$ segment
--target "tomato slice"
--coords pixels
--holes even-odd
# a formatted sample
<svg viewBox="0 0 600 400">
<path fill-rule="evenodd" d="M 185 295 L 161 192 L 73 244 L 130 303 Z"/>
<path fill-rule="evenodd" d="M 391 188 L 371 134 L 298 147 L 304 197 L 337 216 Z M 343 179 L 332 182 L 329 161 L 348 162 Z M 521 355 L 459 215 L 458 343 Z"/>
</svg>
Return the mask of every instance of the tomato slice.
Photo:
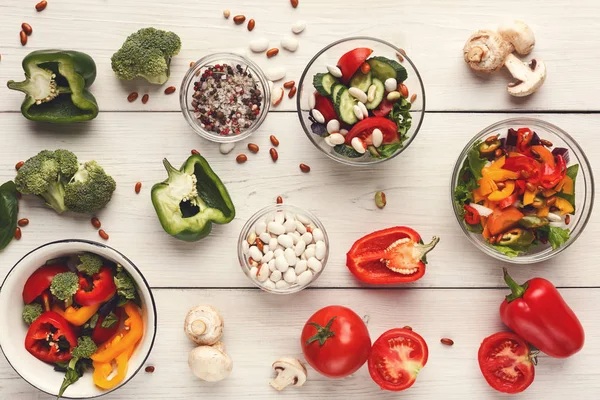
<svg viewBox="0 0 600 400">
<path fill-rule="evenodd" d="M 328 98 L 319 94 L 319 93 L 315 92 L 315 99 L 316 97 L 315 108 L 321 113 L 325 119 L 325 124 L 331 120 L 338 118 L 333 105 L 332 101 Z"/>
<path fill-rule="evenodd" d="M 395 391 L 401 391 L 406 389 L 413 385 L 416 380 L 418 372 L 426 365 L 428 358 L 428 347 L 424 339 L 414 331 L 402 328 L 396 328 L 383 333 L 375 342 L 372 347 L 368 362 L 368 367 L 372 380 L 384 390 Z"/>
<path fill-rule="evenodd" d="M 338 61 L 337 65 L 340 69 L 342 73 L 341 81 L 347 85 L 351 78 L 355 73 L 373 52 L 373 50 L 368 48 L 357 48 L 344 54 Z"/>
<path fill-rule="evenodd" d="M 500 392 L 513 394 L 522 392 L 533 383 L 535 373 L 534 366 L 531 360 L 529 348 L 525 341 L 515 334 L 510 332 L 499 332 L 488 337 L 483 341 L 479 349 L 478 356 L 479 366 L 484 377 L 490 386 Z"/>
<path fill-rule="evenodd" d="M 380 129 L 383 135 L 383 140 L 382 144 L 390 144 L 399 142 L 398 127 L 393 121 L 384 117 L 369 117 L 355 124 L 346 136 L 346 144 L 350 145 L 353 138 L 358 137 L 364 140 L 368 144 L 372 144 L 372 133 L 374 129 Z"/>
<path fill-rule="evenodd" d="M 393 107 L 396 102 L 390 101 L 386 99 L 381 102 L 377 109 L 373 110 L 373 114 L 376 116 L 383 117 L 387 116 L 391 111 Z"/>
<path fill-rule="evenodd" d="M 57 265 L 51 265 L 43 266 L 35 271 L 27 280 L 23 289 L 22 296 L 25 304 L 29 304 L 31 303 L 46 290 L 50 287 L 53 277 L 60 273 L 67 272 L 69 269 L 64 265 L 55 264 Z"/>
</svg>

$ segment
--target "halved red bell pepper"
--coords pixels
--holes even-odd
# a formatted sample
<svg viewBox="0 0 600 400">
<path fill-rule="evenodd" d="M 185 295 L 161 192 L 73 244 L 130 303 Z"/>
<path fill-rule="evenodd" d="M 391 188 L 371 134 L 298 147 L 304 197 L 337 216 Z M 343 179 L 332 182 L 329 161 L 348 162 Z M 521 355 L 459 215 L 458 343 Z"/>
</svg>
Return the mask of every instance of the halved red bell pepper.
<svg viewBox="0 0 600 400">
<path fill-rule="evenodd" d="M 107 267 L 103 267 L 98 273 L 93 275 L 92 282 L 89 282 L 87 277 L 83 274 L 79 274 L 79 278 L 80 286 L 73 299 L 79 304 L 83 306 L 90 306 L 105 302 L 112 298 L 116 292 L 116 286 L 114 282 L 112 270 Z"/>
<path fill-rule="evenodd" d="M 350 80 L 355 73 L 367 59 L 371 54 L 374 50 L 367 48 L 356 48 L 341 56 L 337 64 L 340 69 L 342 73 L 341 81 L 347 85 Z"/>
<path fill-rule="evenodd" d="M 99 345 L 106 342 L 113 336 L 117 333 L 121 325 L 123 318 L 123 311 L 121 307 L 118 307 L 115 311 L 115 315 L 117 316 L 118 320 L 112 327 L 108 328 L 102 328 L 102 324 L 106 316 L 100 316 L 94 329 L 91 337 L 94 342 Z"/>
<path fill-rule="evenodd" d="M 568 357 L 578 352 L 584 345 L 585 335 L 582 325 L 573 311 L 567 304 L 553 284 L 544 278 L 534 278 L 521 285 L 517 284 L 504 268 L 504 278 L 513 293 L 506 297 L 500 307 L 500 315 L 503 322 L 518 335 L 541 351 L 552 357 L 563 358 Z"/>
<path fill-rule="evenodd" d="M 565 178 L 567 169 L 566 163 L 562 155 L 558 155 L 556 165 L 552 166 L 546 162 L 543 167 L 543 171 L 541 181 L 542 186 L 547 189 L 551 189 L 558 185 L 561 181 Z"/>
<path fill-rule="evenodd" d="M 315 96 L 316 100 L 314 108 L 320 112 L 323 116 L 325 120 L 325 124 L 331 120 L 338 118 L 333 105 L 332 101 L 327 97 L 321 95 L 317 92 L 315 92 Z"/>
<path fill-rule="evenodd" d="M 35 271 L 27 280 L 24 286 L 22 294 L 24 303 L 26 304 L 30 304 L 46 290 L 50 287 L 53 277 L 60 273 L 67 272 L 69 269 L 64 265 L 54 264 L 56 265 L 51 265 L 43 266 Z"/>
<path fill-rule="evenodd" d="M 68 322 L 61 316 L 57 313 L 52 311 L 46 311 L 39 316 L 32 324 L 29 328 L 25 340 L 25 347 L 28 352 L 41 361 L 52 363 L 68 361 L 72 358 L 71 352 L 77 344 L 77 337 Z M 68 348 L 62 346 L 68 343 Z"/>
<path fill-rule="evenodd" d="M 435 236 L 430 244 L 423 244 L 420 235 L 412 229 L 404 226 L 398 226 L 374 232 L 363 237 L 354 243 L 347 255 L 347 266 L 351 273 L 360 281 L 372 284 L 390 284 L 412 282 L 421 278 L 425 272 L 426 254 L 432 250 L 440 240 Z"/>
</svg>

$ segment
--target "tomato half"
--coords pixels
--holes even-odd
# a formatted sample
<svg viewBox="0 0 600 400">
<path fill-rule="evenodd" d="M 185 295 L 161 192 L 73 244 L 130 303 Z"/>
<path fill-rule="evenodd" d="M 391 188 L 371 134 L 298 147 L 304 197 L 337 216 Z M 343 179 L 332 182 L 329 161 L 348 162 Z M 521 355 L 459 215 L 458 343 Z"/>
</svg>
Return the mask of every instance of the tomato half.
<svg viewBox="0 0 600 400">
<path fill-rule="evenodd" d="M 367 361 L 371 348 L 371 341 L 367 327 L 361 317 L 348 308 L 341 306 L 328 306 L 318 311 L 308 319 L 303 329 L 300 342 L 306 361 L 317 371 L 323 375 L 332 378 L 342 378 L 355 372 Z"/>
<path fill-rule="evenodd" d="M 35 271 L 27 280 L 24 286 L 22 294 L 24 303 L 29 304 L 31 303 L 46 290 L 50 287 L 53 277 L 60 273 L 67 272 L 69 269 L 64 265 L 55 264 L 57 265 L 51 265 L 43 266 Z"/>
<path fill-rule="evenodd" d="M 355 73 L 373 52 L 373 50 L 368 48 L 357 48 L 344 54 L 338 61 L 337 65 L 340 69 L 342 73 L 341 79 L 343 83 L 347 85 L 351 78 Z"/>
<path fill-rule="evenodd" d="M 369 372 L 374 382 L 380 386 L 382 390 L 397 391 L 401 391 L 406 389 L 413 385 L 420 370 L 426 365 L 428 358 L 428 347 L 424 339 L 418 334 L 411 330 L 400 328 L 396 328 L 383 333 L 374 343 L 369 357 L 368 364 Z"/>
<path fill-rule="evenodd" d="M 319 94 L 319 93 L 315 92 L 315 96 L 316 100 L 315 105 L 315 109 L 319 111 L 323 116 L 325 120 L 325 124 L 331 120 L 338 118 L 333 105 L 332 101 L 328 98 Z"/>
<path fill-rule="evenodd" d="M 353 138 L 358 137 L 364 140 L 368 144 L 372 144 L 372 133 L 374 129 L 380 129 L 383 135 L 383 140 L 382 144 L 389 144 L 399 142 L 398 127 L 393 121 L 384 117 L 369 117 L 355 124 L 346 136 L 346 144 L 350 145 Z"/>
<path fill-rule="evenodd" d="M 522 392 L 533 383 L 535 373 L 534 366 L 530 358 L 530 351 L 528 346 L 525 341 L 515 334 L 511 332 L 499 332 L 488 337 L 483 341 L 479 349 L 478 356 L 478 360 L 481 371 L 488 384 L 497 391 L 513 394 Z"/>
</svg>

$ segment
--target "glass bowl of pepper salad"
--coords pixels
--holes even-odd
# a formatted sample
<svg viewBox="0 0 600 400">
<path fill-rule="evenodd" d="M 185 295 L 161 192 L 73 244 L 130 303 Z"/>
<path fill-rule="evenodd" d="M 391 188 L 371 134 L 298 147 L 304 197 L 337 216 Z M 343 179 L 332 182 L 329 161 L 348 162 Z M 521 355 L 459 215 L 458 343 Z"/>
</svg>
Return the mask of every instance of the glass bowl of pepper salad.
<svg viewBox="0 0 600 400">
<path fill-rule="evenodd" d="M 238 258 L 243 272 L 256 286 L 270 293 L 281 294 L 289 294 L 299 292 L 312 284 L 320 276 L 326 265 L 329 254 L 329 238 L 323 225 L 316 216 L 305 210 L 291 205 L 277 204 L 263 208 L 252 216 L 243 227 L 238 240 Z"/>
<path fill-rule="evenodd" d="M 216 53 L 204 57 L 191 66 L 183 80 L 180 92 L 180 106 L 185 119 L 197 134 L 210 141 L 222 143 L 230 143 L 242 140 L 253 134 L 264 121 L 269 110 L 270 96 L 268 81 L 261 69 L 257 64 L 243 56 L 231 53 Z"/>
<path fill-rule="evenodd" d="M 456 163 L 451 180 L 451 198 L 456 218 L 464 233 L 473 244 L 485 253 L 497 259 L 518 264 L 528 264 L 547 260 L 563 251 L 581 235 L 591 215 L 594 199 L 594 182 L 591 166 L 582 148 L 569 134 L 560 128 L 542 120 L 531 118 L 514 118 L 498 122 L 482 130 L 465 146 Z"/>
</svg>

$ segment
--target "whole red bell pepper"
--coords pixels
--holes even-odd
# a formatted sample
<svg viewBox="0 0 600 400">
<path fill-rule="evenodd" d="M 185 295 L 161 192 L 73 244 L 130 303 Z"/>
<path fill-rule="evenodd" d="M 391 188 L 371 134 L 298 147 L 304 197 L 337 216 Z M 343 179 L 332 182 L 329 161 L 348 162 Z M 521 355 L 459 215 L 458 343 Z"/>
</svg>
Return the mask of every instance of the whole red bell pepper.
<svg viewBox="0 0 600 400">
<path fill-rule="evenodd" d="M 29 328 L 25 340 L 25 347 L 28 352 L 41 361 L 52 363 L 69 361 L 72 357 L 71 352 L 77 345 L 77 337 L 69 323 L 60 315 L 53 311 L 48 311 L 41 314 L 32 324 Z"/>
<path fill-rule="evenodd" d="M 583 328 L 577 317 L 564 300 L 553 284 L 544 278 L 534 278 L 521 285 L 517 284 L 504 268 L 504 278 L 512 293 L 506 297 L 500 307 L 500 315 L 503 322 L 518 335 L 541 351 L 552 357 L 565 358 L 577 353 L 584 345 L 585 336 Z"/>
<path fill-rule="evenodd" d="M 112 270 L 107 267 L 103 267 L 100 271 L 92 276 L 92 282 L 90 283 L 84 274 L 79 274 L 79 278 L 80 286 L 73 299 L 80 305 L 85 306 L 89 306 L 108 301 L 116 292 L 116 286 L 114 282 Z"/>
</svg>

